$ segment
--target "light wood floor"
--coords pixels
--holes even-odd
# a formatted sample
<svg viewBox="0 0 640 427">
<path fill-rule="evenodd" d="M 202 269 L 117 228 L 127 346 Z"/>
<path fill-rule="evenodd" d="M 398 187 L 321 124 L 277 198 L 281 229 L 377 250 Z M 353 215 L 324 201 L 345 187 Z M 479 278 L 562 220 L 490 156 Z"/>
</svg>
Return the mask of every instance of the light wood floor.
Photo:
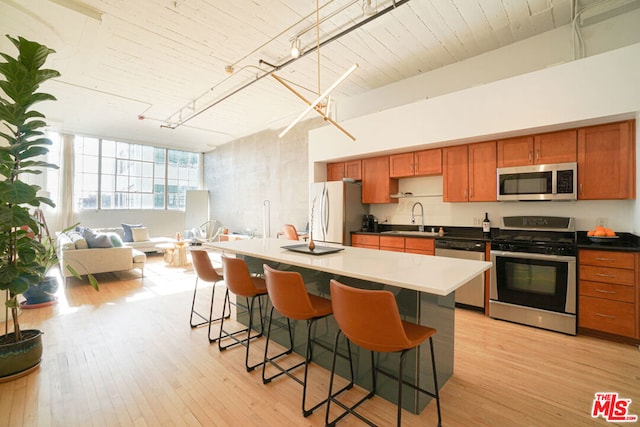
<svg viewBox="0 0 640 427">
<path fill-rule="evenodd" d="M 244 348 L 236 348 L 221 352 L 207 341 L 205 328 L 192 330 L 187 322 L 195 276 L 189 268 L 166 268 L 161 256 L 150 259 L 142 280 L 138 271 L 100 275 L 101 291 L 96 293 L 87 284 L 71 279 L 59 293 L 59 302 L 54 306 L 23 311 L 22 327 L 44 329 L 44 356 L 40 368 L 31 375 L 0 385 L 0 426 L 307 426 L 322 426 L 324 421 L 324 409 L 303 419 L 300 408 L 301 386 L 286 377 L 267 385 L 262 384 L 259 372 L 246 373 L 243 366 Z M 601 418 L 594 420 L 590 415 L 595 392 L 612 391 L 632 400 L 631 413 L 640 415 L 640 352 L 637 347 L 583 336 L 573 337 L 490 319 L 474 312 L 457 310 L 456 318 L 454 374 L 441 391 L 444 426 L 565 426 L 610 425 Z M 396 407 L 376 396 L 366 404 L 367 413 L 381 425 L 394 425 Z M 436 425 L 435 403 L 431 403 L 419 416 L 403 412 L 405 426 Z M 316 367 L 312 372 L 310 399 L 323 398 L 326 392 L 328 371 Z M 362 425 L 351 416 L 339 425 Z M 260 357 L 260 343 L 252 354 Z M 208 297 L 202 294 L 203 311 Z"/>
</svg>

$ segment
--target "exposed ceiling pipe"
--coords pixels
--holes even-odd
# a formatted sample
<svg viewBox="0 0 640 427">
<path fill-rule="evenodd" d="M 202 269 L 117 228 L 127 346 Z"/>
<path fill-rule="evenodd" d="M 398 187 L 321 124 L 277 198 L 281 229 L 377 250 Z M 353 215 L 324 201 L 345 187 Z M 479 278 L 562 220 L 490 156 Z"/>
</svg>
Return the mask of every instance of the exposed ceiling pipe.
<svg viewBox="0 0 640 427">
<path fill-rule="evenodd" d="M 275 72 L 312 53 L 318 49 L 346 35 L 359 28 L 409 2 L 411 0 L 402 0 L 396 1 L 394 0 L 391 5 L 377 13 L 361 21 L 314 46 L 305 51 L 297 58 L 292 58 L 279 65 L 272 65 L 263 60 L 259 60 L 260 64 L 265 64 L 273 68 L 267 71 L 248 82 L 198 111 L 196 111 L 187 117 L 174 124 L 164 124 L 159 127 L 164 128 L 175 129 L 238 93 L 243 90 Z"/>
</svg>

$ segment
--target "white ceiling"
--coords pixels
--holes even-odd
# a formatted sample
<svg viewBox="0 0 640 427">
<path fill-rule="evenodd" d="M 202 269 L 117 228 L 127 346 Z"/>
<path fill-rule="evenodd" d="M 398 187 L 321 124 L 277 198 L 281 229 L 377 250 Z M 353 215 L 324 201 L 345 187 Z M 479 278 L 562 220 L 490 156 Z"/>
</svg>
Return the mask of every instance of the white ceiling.
<svg viewBox="0 0 640 427">
<path fill-rule="evenodd" d="M 316 45 L 316 0 L 0 0 L 0 32 L 37 41 L 57 50 L 46 66 L 61 71 L 62 77 L 46 84 L 45 90 L 55 95 L 59 101 L 38 106 L 55 130 L 202 151 L 268 128 L 283 129 L 305 109 L 306 105 L 269 75 L 272 65 L 286 64 L 291 58 L 289 53 L 292 37 L 302 32 L 302 48 L 308 50 Z M 336 99 L 351 97 L 533 36 L 571 23 L 573 0 L 413 0 L 405 2 L 388 0 L 371 0 L 379 13 L 390 6 L 393 10 L 321 47 L 320 72 L 317 51 L 312 51 L 277 71 L 277 75 L 289 80 L 306 99 L 315 100 L 319 89 L 323 92 L 355 62 L 360 66 L 331 95 Z M 330 14 L 335 15 L 319 25 L 320 43 L 373 15 L 363 15 L 362 0 L 320 0 L 320 21 Z M 2 52 L 16 53 L 12 45 L 3 37 L 0 44 Z M 598 0 L 577 0 L 578 8 Z M 235 69 L 231 75 L 224 71 L 229 64 Z"/>
</svg>

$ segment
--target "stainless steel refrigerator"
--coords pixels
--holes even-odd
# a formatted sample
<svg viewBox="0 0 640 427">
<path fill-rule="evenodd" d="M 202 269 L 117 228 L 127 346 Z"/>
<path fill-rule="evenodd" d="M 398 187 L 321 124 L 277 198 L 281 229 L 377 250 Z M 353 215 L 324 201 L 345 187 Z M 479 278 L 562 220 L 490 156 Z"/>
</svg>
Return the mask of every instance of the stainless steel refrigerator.
<svg viewBox="0 0 640 427">
<path fill-rule="evenodd" d="M 361 230 L 363 217 L 368 211 L 368 205 L 363 205 L 361 201 L 361 184 L 339 181 L 311 183 L 310 196 L 310 211 L 309 227 L 312 232 L 313 240 L 320 242 L 329 242 L 342 244 L 347 246 L 351 246 L 351 232 Z"/>
</svg>

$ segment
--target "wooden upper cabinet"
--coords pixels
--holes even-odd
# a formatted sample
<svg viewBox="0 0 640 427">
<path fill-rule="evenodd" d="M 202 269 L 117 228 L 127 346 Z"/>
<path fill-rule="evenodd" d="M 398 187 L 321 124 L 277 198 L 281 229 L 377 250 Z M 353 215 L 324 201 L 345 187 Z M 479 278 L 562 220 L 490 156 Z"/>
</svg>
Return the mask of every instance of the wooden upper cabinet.
<svg viewBox="0 0 640 427">
<path fill-rule="evenodd" d="M 339 181 L 345 178 L 351 178 L 355 180 L 361 180 L 361 160 L 357 160 L 341 162 L 327 163 L 327 181 Z"/>
<path fill-rule="evenodd" d="M 496 141 L 478 143 L 468 145 L 468 165 L 469 194 L 468 200 L 472 202 L 488 201 L 492 202 L 497 200 L 496 147 Z"/>
<path fill-rule="evenodd" d="M 415 176 L 442 175 L 442 149 L 438 148 L 439 149 L 433 149 L 418 151 L 414 153 L 415 169 Z"/>
<path fill-rule="evenodd" d="M 345 166 L 344 165 L 345 177 L 350 178 L 358 181 L 362 179 L 361 168 L 361 160 L 353 160 L 344 162 Z"/>
<path fill-rule="evenodd" d="M 345 175 L 345 162 L 338 162 L 336 163 L 327 163 L 327 181 L 338 181 L 342 180 Z"/>
<path fill-rule="evenodd" d="M 573 128 L 572 130 L 548 133 L 531 136 L 517 137 L 498 141 L 497 146 L 497 167 L 507 167 L 540 164 L 575 162 L 577 158 L 576 143 L 577 131 Z"/>
<path fill-rule="evenodd" d="M 468 150 L 466 145 L 449 147 L 443 149 L 443 202 L 463 202 L 468 201 Z"/>
<path fill-rule="evenodd" d="M 623 122 L 582 128 L 578 130 L 578 199 L 583 200 L 606 199 L 635 199 L 635 120 Z"/>
<path fill-rule="evenodd" d="M 375 203 L 398 203 L 398 199 L 389 196 L 398 192 L 398 180 L 390 177 L 390 167 L 389 156 L 383 156 L 381 157 L 362 159 L 362 202 L 366 204 Z"/>
<path fill-rule="evenodd" d="M 497 141 L 497 167 L 509 167 L 533 164 L 533 136 L 527 136 L 523 137 L 511 138 Z"/>
<path fill-rule="evenodd" d="M 539 164 L 562 163 L 573 162 L 577 162 L 577 130 L 571 128 L 571 130 L 542 134 L 534 136 L 534 163 Z"/>
<path fill-rule="evenodd" d="M 390 173 L 390 177 L 397 178 L 414 176 L 414 153 L 410 152 L 406 153 L 391 155 L 389 157 Z"/>
<path fill-rule="evenodd" d="M 390 177 L 397 178 L 417 176 L 439 175 L 442 174 L 442 149 L 430 149 L 407 153 L 397 154 L 389 156 L 390 162 Z"/>
</svg>

